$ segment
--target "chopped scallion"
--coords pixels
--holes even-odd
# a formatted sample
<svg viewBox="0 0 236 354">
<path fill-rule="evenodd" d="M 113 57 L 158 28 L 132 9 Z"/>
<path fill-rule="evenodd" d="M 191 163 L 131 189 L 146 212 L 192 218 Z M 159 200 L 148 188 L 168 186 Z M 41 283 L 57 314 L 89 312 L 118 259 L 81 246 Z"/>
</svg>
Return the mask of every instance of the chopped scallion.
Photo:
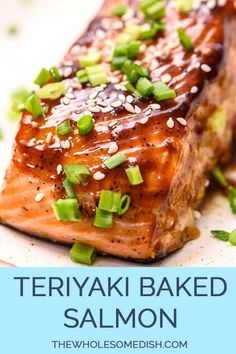
<svg viewBox="0 0 236 354">
<path fill-rule="evenodd" d="M 89 79 L 87 73 L 85 69 L 84 69 L 77 71 L 76 76 L 79 80 L 81 84 L 88 83 L 89 81 Z"/>
<path fill-rule="evenodd" d="M 70 121 L 71 120 L 66 120 L 60 124 L 56 127 L 56 130 L 57 134 L 62 136 L 67 134 L 73 131 Z"/>
<path fill-rule="evenodd" d="M 55 67 L 50 68 L 49 71 L 52 78 L 54 82 L 60 82 L 62 79 L 60 74 L 58 68 L 54 66 Z"/>
<path fill-rule="evenodd" d="M 91 132 L 93 130 L 94 126 L 93 119 L 91 115 L 86 115 L 82 117 L 81 117 L 77 123 L 78 129 L 79 129 L 79 133 L 81 136 L 85 136 Z"/>
<path fill-rule="evenodd" d="M 111 228 L 113 224 L 113 214 L 112 212 L 108 212 L 100 209 L 101 208 L 96 208 L 95 217 L 93 225 L 96 227 L 101 228 Z"/>
<path fill-rule="evenodd" d="M 125 196 L 124 194 L 120 200 L 119 206 L 118 209 L 118 215 L 121 216 L 125 214 L 128 210 L 130 206 L 131 202 L 131 197 L 127 194 L 125 194 Z"/>
<path fill-rule="evenodd" d="M 131 41 L 128 47 L 128 49 L 127 54 L 128 58 L 132 59 L 136 59 L 138 57 L 140 50 L 141 42 L 139 41 Z"/>
<path fill-rule="evenodd" d="M 83 67 L 93 66 L 99 63 L 100 63 L 101 59 L 101 53 L 97 52 L 99 53 L 90 54 L 86 56 L 80 58 L 80 62 Z"/>
<path fill-rule="evenodd" d="M 120 4 L 112 8 L 112 15 L 114 16 L 121 17 L 126 14 L 128 7 L 124 4 Z"/>
<path fill-rule="evenodd" d="M 71 249 L 70 251 L 70 255 L 71 259 L 73 262 L 80 263 L 88 265 L 92 265 L 94 263 L 96 256 L 96 249 L 87 245 L 79 243 L 75 243 Z"/>
<path fill-rule="evenodd" d="M 71 182 L 70 182 L 68 178 L 65 178 L 64 182 L 63 180 L 63 185 L 65 189 L 66 193 L 68 197 L 69 198 L 71 199 L 76 198 L 73 188 L 73 186 Z"/>
<path fill-rule="evenodd" d="M 130 82 L 127 82 L 125 85 L 125 87 L 128 91 L 132 93 L 138 98 L 142 98 L 142 96 Z"/>
<path fill-rule="evenodd" d="M 124 64 L 122 68 L 123 73 L 125 74 L 127 78 L 130 83 L 136 83 L 140 77 L 147 77 L 149 76 L 147 68 L 133 63 L 132 61 L 128 60 L 124 63 Z"/>
<path fill-rule="evenodd" d="M 86 182 L 87 178 L 89 177 L 90 173 L 87 167 L 83 164 L 70 164 L 66 166 L 64 170 L 67 177 L 70 182 L 74 184 L 80 184 Z"/>
<path fill-rule="evenodd" d="M 142 1 L 141 1 L 139 6 L 140 10 L 141 11 L 145 14 L 147 9 L 149 9 L 147 8 L 155 4 L 158 0 L 144 0 Z"/>
<path fill-rule="evenodd" d="M 193 4 L 193 0 L 177 0 L 177 8 L 179 12 L 187 13 L 191 11 L 192 9 Z"/>
<path fill-rule="evenodd" d="M 124 64 L 127 60 L 127 57 L 113 57 L 112 61 L 111 66 L 112 71 L 121 70 Z"/>
<path fill-rule="evenodd" d="M 53 100 L 57 99 L 63 95 L 64 95 L 65 91 L 65 84 L 62 82 L 58 82 L 54 83 L 51 83 L 44 86 L 38 90 L 37 89 L 36 94 L 39 98 L 44 99 L 48 99 Z"/>
<path fill-rule="evenodd" d="M 51 76 L 49 71 L 46 69 L 44 68 L 43 67 L 34 81 L 35 84 L 41 86 L 45 85 L 49 80 Z"/>
<path fill-rule="evenodd" d="M 81 220 L 81 215 L 79 205 L 77 199 L 60 199 L 52 203 L 52 207 L 54 211 L 57 220 L 62 221 L 71 221 L 80 222 Z"/>
<path fill-rule="evenodd" d="M 38 97 L 34 95 L 31 95 L 26 101 L 24 105 L 26 110 L 32 114 L 34 118 L 37 118 L 43 114 L 43 106 L 42 108 L 41 103 Z"/>
<path fill-rule="evenodd" d="M 234 230 L 230 233 L 229 237 L 229 241 L 232 245 L 236 246 L 236 230 Z"/>
<path fill-rule="evenodd" d="M 143 78 L 143 77 L 139 79 L 136 85 L 136 88 L 138 91 L 142 96 L 143 97 L 147 97 L 151 95 L 153 93 L 154 89 L 154 85 L 146 78 Z"/>
<path fill-rule="evenodd" d="M 157 20 L 164 17 L 166 12 L 165 7 L 162 1 L 159 1 L 148 7 L 147 8 L 145 12 L 146 17 L 149 18 L 156 20 Z"/>
<path fill-rule="evenodd" d="M 104 161 L 105 166 L 109 169 L 113 169 L 118 166 L 122 164 L 127 160 L 126 156 L 122 153 L 118 153 L 116 154 Z"/>
<path fill-rule="evenodd" d="M 218 183 L 220 186 L 225 188 L 228 187 L 228 183 L 220 168 L 218 167 L 216 167 L 213 172 L 213 175 L 215 179 Z"/>
<path fill-rule="evenodd" d="M 161 101 L 169 99 L 172 99 L 176 97 L 176 92 L 172 89 L 170 89 L 168 85 L 161 81 L 156 81 L 158 82 L 154 83 L 154 90 L 153 94 L 157 101 Z"/>
<path fill-rule="evenodd" d="M 87 67 L 86 70 L 88 77 L 90 82 L 94 87 L 102 84 L 106 84 L 108 81 L 107 75 L 106 74 L 104 70 L 102 65 L 94 65 L 96 66 Z"/>
<path fill-rule="evenodd" d="M 112 212 L 117 213 L 121 198 L 121 194 L 118 192 L 109 191 L 105 190 L 102 190 L 99 201 L 99 203 L 98 207 L 102 210 L 109 212 Z"/>
<path fill-rule="evenodd" d="M 221 241 L 228 242 L 229 240 L 229 232 L 228 232 L 221 230 L 212 230 L 211 232 L 213 236 L 221 240 Z"/>
<path fill-rule="evenodd" d="M 131 185 L 138 185 L 144 183 L 143 178 L 141 174 L 139 166 L 133 166 L 135 167 L 131 167 L 125 170 L 128 178 Z"/>
<path fill-rule="evenodd" d="M 183 29 L 185 28 L 180 28 L 179 27 L 178 32 L 179 39 L 181 43 L 186 50 L 187 51 L 192 51 L 194 48 L 191 37 L 187 35 L 185 30 Z"/>
<path fill-rule="evenodd" d="M 236 214 L 236 188 L 233 188 L 229 189 L 228 195 L 228 199 L 230 203 L 231 211 L 232 209 L 233 214 Z"/>
</svg>

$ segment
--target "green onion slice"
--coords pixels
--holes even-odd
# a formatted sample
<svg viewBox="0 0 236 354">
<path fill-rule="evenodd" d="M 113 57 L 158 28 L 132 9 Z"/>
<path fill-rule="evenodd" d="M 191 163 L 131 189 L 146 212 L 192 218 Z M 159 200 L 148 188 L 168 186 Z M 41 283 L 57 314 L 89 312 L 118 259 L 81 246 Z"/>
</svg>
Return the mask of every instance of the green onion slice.
<svg viewBox="0 0 236 354">
<path fill-rule="evenodd" d="M 128 47 L 127 54 L 128 58 L 132 59 L 136 59 L 138 56 L 140 52 L 141 42 L 139 41 L 131 41 Z"/>
<path fill-rule="evenodd" d="M 119 206 L 118 209 L 118 215 L 121 216 L 125 214 L 128 210 L 130 206 L 131 202 L 131 197 L 127 194 L 125 194 L 125 196 L 124 194 L 120 200 Z"/>
<path fill-rule="evenodd" d="M 111 66 L 112 71 L 121 70 L 124 64 L 127 60 L 127 57 L 113 57 L 112 61 Z"/>
<path fill-rule="evenodd" d="M 98 53 L 90 54 L 88 55 L 80 58 L 80 62 L 83 67 L 93 66 L 99 63 L 100 63 L 101 59 L 101 54 L 100 52 L 96 52 Z"/>
<path fill-rule="evenodd" d="M 113 169 L 118 166 L 122 164 L 127 160 L 126 156 L 122 153 L 116 153 L 116 154 L 104 161 L 105 166 L 109 169 Z"/>
<path fill-rule="evenodd" d="M 76 196 L 74 192 L 72 183 L 70 182 L 68 178 L 65 178 L 64 182 L 63 180 L 63 185 L 65 189 L 66 193 L 68 197 L 68 198 L 72 199 L 77 197 Z"/>
<path fill-rule="evenodd" d="M 180 28 L 179 27 L 178 32 L 179 39 L 181 43 L 186 50 L 187 51 L 192 51 L 194 48 L 191 37 L 187 35 L 185 30 L 184 28 Z"/>
<path fill-rule="evenodd" d="M 48 99 L 53 100 L 57 99 L 63 95 L 64 95 L 65 91 L 65 84 L 62 82 L 58 82 L 54 83 L 51 83 L 44 86 L 38 90 L 37 89 L 36 94 L 39 98 L 44 99 Z"/>
<path fill-rule="evenodd" d="M 192 9 L 193 4 L 193 0 L 177 0 L 177 8 L 179 12 L 187 13 L 191 11 Z"/>
<path fill-rule="evenodd" d="M 96 208 L 95 217 L 93 225 L 96 227 L 101 228 L 111 228 L 113 224 L 113 214 L 112 212 L 108 212 L 100 209 L 101 208 Z"/>
<path fill-rule="evenodd" d="M 109 212 L 117 212 L 120 202 L 121 198 L 121 194 L 118 192 L 109 191 L 105 190 L 102 190 L 99 201 L 99 206 L 98 204 L 99 209 Z"/>
<path fill-rule="evenodd" d="M 127 82 L 125 85 L 125 87 L 128 91 L 132 93 L 138 98 L 142 98 L 142 96 L 130 82 Z"/>
<path fill-rule="evenodd" d="M 231 188 L 228 193 L 228 199 L 230 203 L 231 211 L 232 209 L 233 214 L 236 214 L 236 188 Z"/>
<path fill-rule="evenodd" d="M 51 77 L 50 72 L 46 69 L 44 68 L 43 67 L 34 81 L 35 84 L 41 86 L 45 85 L 47 82 L 48 84 L 48 82 Z"/>
<path fill-rule="evenodd" d="M 146 78 L 140 78 L 137 83 L 136 86 L 137 91 L 141 94 L 142 97 L 146 97 L 151 95 L 153 93 L 154 89 L 154 85 Z"/>
<path fill-rule="evenodd" d="M 141 1 L 139 5 L 140 11 L 144 13 L 145 14 L 146 14 L 146 10 L 151 6 L 155 4 L 158 0 L 144 0 L 142 1 Z"/>
<path fill-rule="evenodd" d="M 43 106 L 42 108 L 41 103 L 38 97 L 34 95 L 31 95 L 26 101 L 24 105 L 26 110 L 32 114 L 34 118 L 37 118 L 43 114 Z"/>
<path fill-rule="evenodd" d="M 149 18 L 156 20 L 157 20 L 164 17 L 166 12 L 165 7 L 162 1 L 159 1 L 148 7 L 147 8 L 145 12 L 146 17 Z"/>
<path fill-rule="evenodd" d="M 218 183 L 220 186 L 225 188 L 228 187 L 228 183 L 221 170 L 219 167 L 216 167 L 213 172 L 213 175 L 215 179 Z"/>
<path fill-rule="evenodd" d="M 77 199 L 60 199 L 52 203 L 52 207 L 56 217 L 58 221 L 71 221 L 80 222 L 81 220 L 81 215 L 79 205 Z"/>
<path fill-rule="evenodd" d="M 78 263 L 86 264 L 87 265 L 91 265 L 94 263 L 96 256 L 96 249 L 93 247 L 80 243 L 75 243 L 71 249 L 70 252 L 70 256 L 72 261 Z"/>
<path fill-rule="evenodd" d="M 221 240 L 221 241 L 228 242 L 229 240 L 229 232 L 228 232 L 221 230 L 212 230 L 211 232 L 213 236 Z"/>
<path fill-rule="evenodd" d="M 81 84 L 88 83 L 89 81 L 89 79 L 87 73 L 85 69 L 84 69 L 77 71 L 76 76 L 79 80 Z"/>
<path fill-rule="evenodd" d="M 56 130 L 57 134 L 62 136 L 67 134 L 73 131 L 70 121 L 71 120 L 66 120 L 60 124 L 56 127 Z"/>
<path fill-rule="evenodd" d="M 128 178 L 131 185 L 138 185 L 144 183 L 143 178 L 141 174 L 139 166 L 133 166 L 135 167 L 131 167 L 125 170 Z"/>
<path fill-rule="evenodd" d="M 86 72 L 90 82 L 91 83 L 93 87 L 98 86 L 102 84 L 106 84 L 108 82 L 108 78 L 106 74 L 102 65 L 97 65 L 93 66 L 90 66 L 86 68 Z"/>
<path fill-rule="evenodd" d="M 60 74 L 58 68 L 54 66 L 55 67 L 50 68 L 49 71 L 52 78 L 54 82 L 60 82 L 62 79 Z"/>
<path fill-rule="evenodd" d="M 154 83 L 154 93 L 153 91 L 154 96 L 157 101 L 162 101 L 164 100 L 176 98 L 176 92 L 167 85 L 162 81 L 161 80 Z"/>
<path fill-rule="evenodd" d="M 122 68 L 123 73 L 125 74 L 128 80 L 131 84 L 136 83 L 139 79 L 141 77 L 149 77 L 148 71 L 146 67 L 138 66 L 140 65 L 135 64 L 129 60 L 127 60 L 124 64 Z"/>
<path fill-rule="evenodd" d="M 126 14 L 128 7 L 124 4 L 120 4 L 112 8 L 112 15 L 114 16 L 121 17 Z"/>
<path fill-rule="evenodd" d="M 87 179 L 90 175 L 90 173 L 87 167 L 83 164 L 72 164 L 74 163 L 67 165 L 64 170 L 67 177 L 70 182 L 74 184 L 78 184 L 85 183 Z"/>
<path fill-rule="evenodd" d="M 236 230 L 234 230 L 230 233 L 229 237 L 229 241 L 232 245 L 236 246 Z"/>
<path fill-rule="evenodd" d="M 79 129 L 79 133 L 81 136 L 85 136 L 89 134 L 94 128 L 94 126 L 93 119 L 91 115 L 83 115 L 85 116 L 81 117 L 77 123 L 78 129 Z"/>
</svg>

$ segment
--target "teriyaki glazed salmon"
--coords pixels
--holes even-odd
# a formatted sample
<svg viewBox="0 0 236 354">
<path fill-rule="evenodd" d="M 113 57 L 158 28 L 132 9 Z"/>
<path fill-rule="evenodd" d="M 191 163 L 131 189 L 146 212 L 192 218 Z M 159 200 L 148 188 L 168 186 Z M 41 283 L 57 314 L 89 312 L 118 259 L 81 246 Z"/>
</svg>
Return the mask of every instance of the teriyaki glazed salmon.
<svg viewBox="0 0 236 354">
<path fill-rule="evenodd" d="M 26 102 L 16 139 L 11 163 L 8 169 L 0 198 L 0 222 L 32 235 L 68 245 L 76 244 L 85 256 L 95 249 L 98 253 L 112 255 L 138 261 L 152 261 L 163 257 L 180 248 L 197 234 L 194 217 L 194 212 L 204 196 L 210 175 L 216 166 L 227 161 L 230 155 L 236 109 L 236 23 L 233 15 L 234 1 L 171 1 L 151 0 L 122 2 L 107 0 L 84 34 L 70 49 L 59 66 L 50 69 L 42 68 L 35 80 L 35 90 Z"/>
</svg>

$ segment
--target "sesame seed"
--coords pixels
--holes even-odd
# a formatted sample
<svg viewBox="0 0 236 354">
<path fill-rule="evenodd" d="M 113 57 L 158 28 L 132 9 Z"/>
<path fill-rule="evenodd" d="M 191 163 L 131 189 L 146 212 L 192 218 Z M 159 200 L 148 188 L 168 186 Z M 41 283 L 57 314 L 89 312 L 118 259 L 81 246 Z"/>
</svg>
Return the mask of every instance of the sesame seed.
<svg viewBox="0 0 236 354">
<path fill-rule="evenodd" d="M 125 95 L 123 94 L 119 94 L 118 97 L 121 101 L 125 101 L 126 99 Z"/>
<path fill-rule="evenodd" d="M 66 97 L 63 97 L 61 101 L 61 103 L 65 105 L 69 105 L 70 103 L 70 99 Z"/>
<path fill-rule="evenodd" d="M 142 111 L 140 107 L 136 105 L 135 106 L 135 113 L 140 114 Z"/>
<path fill-rule="evenodd" d="M 58 164 L 56 170 L 57 170 L 57 174 L 60 175 L 63 170 L 63 168 L 61 164 Z"/>
<path fill-rule="evenodd" d="M 93 178 L 98 181 L 104 179 L 105 178 L 105 174 L 99 171 L 97 172 L 93 175 Z"/>
<path fill-rule="evenodd" d="M 99 106 L 95 106 L 93 107 L 89 107 L 89 111 L 93 113 L 97 113 L 101 112 L 101 108 L 97 107 Z"/>
<path fill-rule="evenodd" d="M 174 122 L 173 118 L 171 117 L 170 117 L 167 122 L 167 126 L 171 129 L 173 128 L 175 123 Z"/>
<path fill-rule="evenodd" d="M 117 152 L 118 150 L 118 145 L 114 142 L 113 142 L 109 144 L 108 154 L 113 154 Z"/>
<path fill-rule="evenodd" d="M 196 220 L 199 220 L 200 219 L 202 215 L 201 214 L 198 210 L 194 210 L 193 213 L 194 216 Z"/>
<path fill-rule="evenodd" d="M 133 96 L 129 95 L 126 97 L 126 101 L 129 103 L 132 103 L 134 100 Z"/>
<path fill-rule="evenodd" d="M 98 92 L 102 92 L 104 90 L 103 87 L 99 86 L 96 86 L 94 89 Z"/>
<path fill-rule="evenodd" d="M 192 94 L 199 92 L 198 91 L 198 87 L 197 86 L 193 86 L 190 91 Z"/>
<path fill-rule="evenodd" d="M 143 117 L 140 121 L 141 124 L 146 124 L 148 122 L 149 118 L 150 117 L 145 116 L 147 117 Z"/>
<path fill-rule="evenodd" d="M 158 104 L 150 104 L 149 107 L 154 110 L 157 110 L 161 108 L 162 107 Z"/>
<path fill-rule="evenodd" d="M 69 92 L 67 92 L 65 96 L 67 98 L 71 100 L 71 99 L 75 99 L 76 97 L 73 93 Z"/>
<path fill-rule="evenodd" d="M 202 64 L 201 67 L 202 70 L 207 73 L 211 71 L 212 70 L 210 66 L 206 64 Z"/>
<path fill-rule="evenodd" d="M 93 92 L 93 93 L 89 95 L 89 99 L 92 100 L 96 98 L 98 94 L 98 92 L 97 91 Z"/>
<path fill-rule="evenodd" d="M 124 107 L 127 111 L 131 113 L 135 113 L 135 110 L 133 106 L 129 103 L 125 103 L 124 106 Z"/>
<path fill-rule="evenodd" d="M 181 125 L 186 126 L 187 125 L 187 121 L 183 118 L 179 117 L 178 119 L 177 117 L 177 120 Z"/>
<path fill-rule="evenodd" d="M 35 201 L 38 202 L 39 202 L 44 198 L 45 194 L 43 193 L 38 193 L 35 197 Z"/>
<path fill-rule="evenodd" d="M 149 116 L 151 113 L 152 109 L 150 108 L 148 109 L 144 112 L 145 116 Z"/>
<path fill-rule="evenodd" d="M 87 110 L 86 109 L 83 113 L 83 115 L 89 115 L 93 116 L 92 112 L 91 112 Z"/>
<path fill-rule="evenodd" d="M 46 143 L 49 144 L 50 144 L 50 142 L 52 138 L 52 134 L 50 131 L 47 135 L 46 139 Z"/>
<path fill-rule="evenodd" d="M 161 78 L 164 83 L 168 83 L 172 80 L 172 76 L 171 75 L 167 73 L 167 74 L 162 75 L 162 77 Z"/>
<path fill-rule="evenodd" d="M 122 86 L 119 84 L 115 84 L 114 87 L 116 90 L 122 90 Z"/>
<path fill-rule="evenodd" d="M 117 123 L 117 121 L 112 121 L 109 123 L 109 127 L 112 127 L 116 125 Z"/>
<path fill-rule="evenodd" d="M 123 103 L 119 100 L 112 102 L 111 105 L 112 107 L 117 108 L 121 106 L 122 104 Z"/>
<path fill-rule="evenodd" d="M 66 141 L 61 141 L 60 144 L 61 148 L 65 149 L 69 149 L 70 147 L 70 141 L 68 140 L 64 140 Z"/>
<path fill-rule="evenodd" d="M 63 75 L 64 77 L 68 77 L 72 74 L 72 70 L 73 71 L 71 67 L 66 67 L 63 71 Z"/>
</svg>

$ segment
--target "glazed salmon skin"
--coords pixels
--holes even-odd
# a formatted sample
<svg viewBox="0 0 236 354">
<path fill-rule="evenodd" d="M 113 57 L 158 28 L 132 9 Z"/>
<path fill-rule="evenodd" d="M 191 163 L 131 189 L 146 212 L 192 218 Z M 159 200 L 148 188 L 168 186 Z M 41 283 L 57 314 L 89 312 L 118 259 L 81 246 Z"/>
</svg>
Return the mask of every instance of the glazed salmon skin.
<svg viewBox="0 0 236 354">
<path fill-rule="evenodd" d="M 78 242 L 95 248 L 101 254 L 106 254 L 143 262 L 161 258 L 180 248 L 197 234 L 194 217 L 194 210 L 203 198 L 210 174 L 218 163 L 228 161 L 230 154 L 235 113 L 236 81 L 235 59 L 236 37 L 236 24 L 233 15 L 233 2 L 218 1 L 217 5 L 210 2 L 155 1 L 126 1 L 125 6 L 113 9 L 120 3 L 108 0 L 82 36 L 70 49 L 57 70 L 43 70 L 36 80 L 41 87 L 27 100 L 15 141 L 12 160 L 7 172 L 0 198 L 0 216 L 1 222 L 31 235 L 70 245 Z"/>
</svg>

